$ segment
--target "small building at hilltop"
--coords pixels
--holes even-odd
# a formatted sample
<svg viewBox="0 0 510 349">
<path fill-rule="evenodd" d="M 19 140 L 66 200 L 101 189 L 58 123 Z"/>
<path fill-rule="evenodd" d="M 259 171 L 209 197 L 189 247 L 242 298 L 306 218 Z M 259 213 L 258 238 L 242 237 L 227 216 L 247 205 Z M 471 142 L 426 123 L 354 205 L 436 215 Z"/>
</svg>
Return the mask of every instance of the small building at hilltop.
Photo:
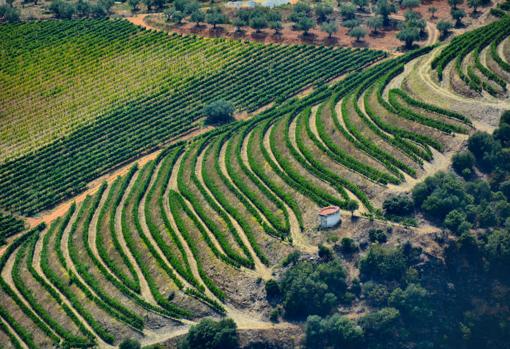
<svg viewBox="0 0 510 349">
<path fill-rule="evenodd" d="M 330 206 L 322 208 L 319 212 L 319 224 L 320 228 L 329 228 L 337 226 L 341 222 L 340 213 L 340 208 L 337 206 Z"/>
</svg>

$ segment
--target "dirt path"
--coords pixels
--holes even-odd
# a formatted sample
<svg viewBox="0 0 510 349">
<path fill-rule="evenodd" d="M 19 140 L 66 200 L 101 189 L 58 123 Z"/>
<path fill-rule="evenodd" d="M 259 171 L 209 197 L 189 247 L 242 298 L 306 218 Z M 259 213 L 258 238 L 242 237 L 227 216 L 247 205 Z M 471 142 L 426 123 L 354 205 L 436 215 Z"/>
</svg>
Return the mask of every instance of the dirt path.
<svg viewBox="0 0 510 349">
<path fill-rule="evenodd" d="M 293 241 L 292 245 L 302 251 L 307 253 L 314 254 L 316 253 L 318 249 L 317 246 L 311 245 L 310 243 L 302 233 L 299 224 L 298 220 L 293 210 L 288 206 L 286 202 L 278 198 L 278 199 L 283 205 L 289 217 L 289 222 L 291 236 Z M 253 133 L 250 132 L 248 136 L 243 139 L 241 150 L 241 158 L 249 170 L 256 176 L 257 176 L 251 167 L 248 158 L 247 146 L 249 141 L 250 137 L 253 137 Z M 261 183 L 268 191 L 272 192 L 275 197 L 279 196 L 269 188 L 263 180 L 259 178 Z"/>
<path fill-rule="evenodd" d="M 436 27 L 436 26 L 433 22 L 427 21 L 426 22 L 427 40 L 423 42 L 423 46 L 429 46 L 434 44 L 438 41 L 440 33 L 439 32 Z M 394 14 L 389 17 L 391 18 L 398 21 L 405 21 L 405 17 L 402 15 L 398 14 Z"/>
<path fill-rule="evenodd" d="M 150 189 L 154 184 L 158 173 L 161 167 L 161 161 L 157 166 L 151 179 L 148 188 L 144 194 L 138 208 L 138 213 L 140 222 L 143 232 L 147 237 L 151 244 L 154 248 L 158 254 L 167 266 L 182 283 L 185 286 L 193 288 L 174 268 L 169 262 L 161 249 L 158 244 L 154 239 L 148 227 L 144 210 L 146 201 L 147 195 Z"/>
<path fill-rule="evenodd" d="M 96 243 L 96 239 L 97 235 L 99 221 L 98 220 L 100 212 L 102 208 L 105 204 L 108 197 L 109 191 L 111 190 L 111 186 L 108 186 L 105 191 L 103 196 L 100 201 L 98 208 L 94 213 L 89 227 L 88 243 L 93 253 L 101 264 L 108 272 L 112 276 L 117 279 L 120 283 L 123 283 L 114 272 L 112 272 L 103 260 L 99 254 Z"/>
<path fill-rule="evenodd" d="M 90 293 L 99 299 L 102 299 L 102 297 L 96 293 L 96 292 L 85 280 L 79 272 L 78 274 L 77 268 L 70 255 L 68 244 L 70 236 L 70 232 L 73 225 L 72 221 L 74 221 L 80 208 L 77 208 L 73 215 L 72 219 L 69 223 L 65 230 L 64 230 L 61 242 L 61 247 L 68 269 L 73 273 L 75 278 L 79 280 L 88 290 Z M 121 322 L 134 331 L 139 333 L 143 333 L 143 332 L 126 322 Z"/>
<path fill-rule="evenodd" d="M 140 284 L 140 288 L 141 296 L 147 301 L 152 304 L 156 305 L 157 303 L 148 285 L 148 283 L 139 266 L 136 260 L 128 247 L 124 237 L 122 226 L 122 212 L 127 198 L 133 187 L 137 177 L 140 173 L 139 171 L 134 174 L 124 193 L 122 198 L 116 210 L 115 215 L 115 232 L 114 232 L 117 236 L 120 245 L 124 253 L 127 257 L 134 268 L 139 280 Z"/>
<path fill-rule="evenodd" d="M 209 227 L 205 224 L 203 220 L 198 214 L 194 208 L 190 201 L 188 201 L 184 196 L 183 199 L 186 205 L 201 224 L 215 247 L 218 251 L 224 255 L 226 255 L 225 251 L 224 251 L 222 246 L 219 243 L 215 235 L 210 231 Z"/>
<path fill-rule="evenodd" d="M 502 60 L 508 63 L 508 60 L 505 54 L 505 50 L 506 46 L 510 44 L 510 39 L 508 38 L 507 38 L 501 42 L 497 47 L 497 52 L 499 56 L 500 56 Z"/>
<path fill-rule="evenodd" d="M 12 275 L 12 271 L 14 264 L 17 252 L 19 251 L 20 247 L 18 247 L 7 261 L 2 271 L 1 276 L 4 281 L 8 284 L 11 289 L 18 297 L 21 301 L 27 308 L 31 309 L 34 314 L 41 322 L 46 323 L 32 308 L 28 302 L 17 288 L 13 280 Z M 60 336 L 49 326 L 50 329 L 56 337 L 60 338 Z"/>
<path fill-rule="evenodd" d="M 314 107 L 313 109 L 312 107 L 312 113 L 310 117 L 310 128 L 312 132 L 321 144 L 321 145 L 327 149 L 329 148 L 327 144 L 325 143 L 324 142 L 319 133 L 316 125 L 317 113 L 318 107 Z M 337 162 L 339 165 L 371 182 L 373 185 L 382 187 L 384 186 L 363 174 L 354 170 L 354 169 L 346 167 L 346 166 Z"/>
<path fill-rule="evenodd" d="M 227 315 L 235 321 L 239 330 L 254 330 L 277 329 L 300 328 L 296 325 L 288 322 L 275 323 L 259 320 L 256 314 L 245 315 L 242 312 L 232 311 Z M 164 343 L 166 341 L 186 334 L 189 330 L 191 323 L 178 329 L 165 333 L 160 334 L 157 338 L 149 337 L 151 338 L 143 338 L 141 341 L 142 346 L 147 346 Z M 252 316 L 255 315 L 255 318 Z"/>
<path fill-rule="evenodd" d="M 39 235 L 39 238 L 36 243 L 33 259 L 33 266 L 38 275 L 40 275 L 43 280 L 59 295 L 63 303 L 67 305 L 78 319 L 90 333 L 96 333 L 86 320 L 82 317 L 80 313 L 76 311 L 65 295 L 61 293 L 59 289 L 53 286 L 53 283 L 48 279 L 46 275 L 43 271 L 41 267 L 41 251 L 42 251 L 44 235 L 48 232 L 46 230 Z M 103 341 L 100 337 L 96 335 L 96 340 L 100 348 L 101 347 L 110 347 L 107 343 Z"/>
<path fill-rule="evenodd" d="M 170 190 L 178 191 L 177 184 L 177 175 L 179 171 L 182 160 L 182 155 L 180 155 L 175 164 L 173 169 L 165 192 L 163 201 L 165 210 L 170 222 L 172 228 L 175 232 L 185 250 L 186 256 L 188 260 L 189 266 L 196 280 L 199 280 L 205 289 L 205 294 L 210 298 L 222 303 L 207 287 L 205 283 L 202 279 L 198 270 L 198 265 L 192 252 L 188 244 L 182 235 L 181 231 L 178 228 L 173 216 L 171 212 L 169 200 Z"/>
<path fill-rule="evenodd" d="M 310 126 L 311 131 L 323 146 L 327 149 L 327 145 L 323 141 L 318 132 L 315 121 L 316 120 L 317 112 L 319 107 L 318 105 L 313 107 L 311 111 L 311 115 L 309 120 Z M 357 196 L 355 196 L 352 192 L 345 188 L 344 188 L 348 195 L 350 199 L 359 202 L 359 207 L 357 211 L 362 214 L 363 213 L 369 213 L 368 209 L 364 205 Z M 375 185 L 379 185 L 369 178 L 360 173 L 356 172 L 350 168 L 347 167 L 342 164 L 335 162 L 335 163 L 349 171 L 354 173 L 364 178 L 369 181 Z"/>
<path fill-rule="evenodd" d="M 8 332 L 14 336 L 18 341 L 24 349 L 30 349 L 26 343 L 19 337 L 18 333 L 12 328 L 10 324 L 1 317 L 0 318 L 0 322 L 2 322 L 7 328 Z"/>
<path fill-rule="evenodd" d="M 456 154 L 458 150 L 454 149 L 443 154 L 435 149 L 430 148 L 433 154 L 433 158 L 431 162 L 424 161 L 422 173 L 416 178 L 408 177 L 406 181 L 398 185 L 390 184 L 387 185 L 388 189 L 393 192 L 407 192 L 411 191 L 414 186 L 422 181 L 426 178 L 435 174 L 440 171 L 445 171 L 449 168 L 451 161 L 452 157 Z M 461 137 L 465 140 L 469 137 L 466 135 L 456 135 L 456 137 Z"/>
<path fill-rule="evenodd" d="M 414 60 L 407 64 L 414 64 L 417 69 L 418 76 L 427 86 L 431 90 L 438 96 L 447 97 L 453 100 L 470 105 L 474 110 L 478 110 L 481 105 L 495 107 L 499 109 L 510 109 L 510 102 L 506 101 L 497 101 L 499 100 L 490 101 L 486 99 L 481 99 L 479 98 L 475 99 L 462 96 L 452 91 L 437 84 L 431 77 L 432 72 L 431 63 L 434 58 L 441 52 L 442 46 L 434 50 L 422 59 Z"/>
<path fill-rule="evenodd" d="M 238 233 L 244 245 L 245 245 L 254 261 L 255 267 L 255 271 L 256 275 L 261 277 L 266 280 L 271 279 L 271 270 L 266 267 L 260 260 L 253 248 L 253 247 L 246 236 L 244 231 L 237 221 L 230 214 L 230 213 L 225 210 L 224 211 Z M 202 168 L 203 158 L 205 153 L 205 149 L 198 155 L 195 169 L 199 182 L 219 207 L 223 206 L 218 202 L 216 198 L 210 191 L 202 177 Z M 250 272 L 250 269 L 243 268 L 243 270 Z"/>
<path fill-rule="evenodd" d="M 270 137 L 274 124 L 272 124 L 267 130 L 265 134 L 263 136 L 263 145 L 266 149 L 269 155 L 269 156 L 274 163 L 278 167 L 280 171 L 285 172 L 285 171 L 281 166 L 273 153 L 271 146 L 271 142 Z"/>
<path fill-rule="evenodd" d="M 226 148 L 231 139 L 227 139 L 221 147 L 218 161 L 220 166 L 220 169 L 225 178 L 229 181 L 232 186 L 234 186 L 245 199 L 250 202 L 265 223 L 275 229 L 275 228 L 272 224 L 256 205 L 251 201 L 251 199 L 246 196 L 234 182 L 231 177 L 226 167 Z"/>
<path fill-rule="evenodd" d="M 428 21 L 427 22 L 427 27 L 428 35 L 426 43 L 425 41 L 425 46 L 429 46 L 435 44 L 439 39 L 440 33 L 435 24 Z"/>
</svg>

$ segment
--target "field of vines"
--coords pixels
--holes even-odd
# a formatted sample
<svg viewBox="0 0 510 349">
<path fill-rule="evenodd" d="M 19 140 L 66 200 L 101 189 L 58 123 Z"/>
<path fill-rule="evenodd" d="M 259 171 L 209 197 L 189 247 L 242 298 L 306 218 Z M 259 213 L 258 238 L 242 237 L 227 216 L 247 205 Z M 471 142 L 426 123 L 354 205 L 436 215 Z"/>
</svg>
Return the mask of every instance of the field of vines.
<svg viewBox="0 0 510 349">
<path fill-rule="evenodd" d="M 84 189 L 85 184 L 113 167 L 195 128 L 206 104 L 221 98 L 231 101 L 238 111 L 253 111 L 276 99 L 281 100 L 318 81 L 326 81 L 384 58 L 384 52 L 355 49 L 335 49 L 327 47 L 266 45 L 248 42 L 174 35 L 142 29 L 124 20 L 87 20 L 45 21 L 0 26 L 0 101 L 0 208 L 30 216 L 50 207 Z"/>
<path fill-rule="evenodd" d="M 395 80 L 404 70 L 405 63 L 430 51 L 426 48 L 351 73 L 330 86 L 320 83 L 312 93 L 302 98 L 290 98 L 248 120 L 231 123 L 190 140 L 177 143 L 163 150 L 157 158 L 141 166 L 134 165 L 128 173 L 101 187 L 48 226 L 39 226 L 23 235 L 10 245 L 0 259 L 0 336 L 17 348 L 42 348 L 54 345 L 80 347 L 116 345 L 124 338 L 155 338 L 161 328 L 170 333 L 184 324 L 207 315 L 234 315 L 245 307 L 246 296 L 237 291 L 261 289 L 260 278 L 271 278 L 271 268 L 295 248 L 306 248 L 305 230 L 315 227 L 319 207 L 334 204 L 346 210 L 350 201 L 356 201 L 364 215 L 375 216 L 379 214 L 375 200 L 389 187 L 419 176 L 436 153 L 446 151 L 456 136 L 471 132 L 472 126 L 467 117 L 423 101 Z M 378 55 L 367 51 L 351 52 L 346 49 L 347 61 L 336 59 L 337 73 L 360 66 Z M 316 76 L 333 75 L 333 67 L 329 74 L 311 68 Z"/>
<path fill-rule="evenodd" d="M 508 39 L 510 35 L 510 16 L 507 12 L 510 8 L 510 2 L 506 2 L 490 12 L 495 16 L 502 18 L 490 24 L 456 37 L 432 60 L 432 68 L 436 71 L 439 81 L 449 78 L 455 91 L 477 95 L 486 94 L 496 98 L 503 99 L 508 98 L 508 87 L 510 83 L 510 44 Z"/>
</svg>

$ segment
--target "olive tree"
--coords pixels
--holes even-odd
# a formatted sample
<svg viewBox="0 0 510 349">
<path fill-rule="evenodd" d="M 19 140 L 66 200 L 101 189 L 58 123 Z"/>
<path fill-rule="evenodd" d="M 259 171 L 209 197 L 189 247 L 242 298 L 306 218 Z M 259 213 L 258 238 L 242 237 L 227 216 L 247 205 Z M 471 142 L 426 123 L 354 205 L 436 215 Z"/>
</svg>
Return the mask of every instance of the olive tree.
<svg viewBox="0 0 510 349">
<path fill-rule="evenodd" d="M 219 124 L 228 122 L 232 120 L 234 111 L 234 106 L 230 102 L 220 99 L 209 104 L 203 109 L 203 113 L 207 116 L 207 122 L 214 124 Z"/>
<path fill-rule="evenodd" d="M 321 30 L 328 34 L 328 38 L 331 38 L 333 34 L 337 32 L 338 30 L 337 24 L 333 21 L 329 21 L 331 22 L 326 22 L 321 25 Z"/>
<path fill-rule="evenodd" d="M 397 39 L 405 43 L 405 48 L 408 49 L 412 49 L 413 45 L 415 41 L 419 40 L 420 36 L 420 32 L 418 28 L 410 26 L 412 27 L 404 26 L 397 35 Z"/>
</svg>

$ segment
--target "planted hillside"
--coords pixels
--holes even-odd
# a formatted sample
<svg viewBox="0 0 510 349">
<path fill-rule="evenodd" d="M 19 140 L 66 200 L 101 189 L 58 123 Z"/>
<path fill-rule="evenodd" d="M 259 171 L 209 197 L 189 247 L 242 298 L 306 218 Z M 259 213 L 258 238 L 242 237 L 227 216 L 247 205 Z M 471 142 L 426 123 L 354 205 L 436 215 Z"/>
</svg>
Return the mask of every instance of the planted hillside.
<svg viewBox="0 0 510 349">
<path fill-rule="evenodd" d="M 247 296 L 238 290 L 257 290 L 272 274 L 271 268 L 295 249 L 311 250 L 304 232 L 316 229 L 316 213 L 322 206 L 337 205 L 342 209 L 374 218 L 381 218 L 378 201 L 389 186 L 401 184 L 409 177 L 418 177 L 434 153 L 447 150 L 456 134 L 469 133 L 472 126 L 466 117 L 423 101 L 405 86 L 391 83 L 402 73 L 405 64 L 431 50 L 426 48 L 351 73 L 330 86 L 320 83 L 314 91 L 301 99 L 291 98 L 245 121 L 233 122 L 191 139 L 173 144 L 142 166 L 134 165 L 126 174 L 100 186 L 98 190 L 70 208 L 64 217 L 58 218 L 45 230 L 29 233 L 16 240 L 2 257 L 2 306 L 0 316 L 12 326 L 3 330 L 9 338 L 18 338 L 32 348 L 58 344 L 65 346 L 117 345 L 125 338 L 150 338 L 160 328 L 179 329 L 183 321 L 195 321 L 205 316 L 237 314 L 239 304 L 245 304 Z M 336 259 L 321 267 L 302 264 L 302 271 L 283 282 L 290 287 L 304 272 L 313 274 L 313 286 L 284 300 L 284 307 L 294 318 L 305 318 L 318 306 L 322 316 L 349 299 L 346 275 Z M 345 57 L 359 57 L 360 61 L 348 63 L 339 58 L 335 63 L 351 69 L 375 59 L 369 51 L 344 51 Z M 306 308 L 289 310 L 300 300 L 315 289 L 324 296 Z M 330 259 L 331 253 L 321 247 L 321 258 Z M 321 285 L 320 278 L 328 275 L 327 291 Z M 24 332 L 23 328 L 32 328 L 33 337 Z M 153 40 L 171 40 L 158 34 Z M 8 188 L 16 192 L 11 179 Z M 312 54 L 316 49 L 304 48 Z M 319 49 L 328 54 L 334 51 Z"/>
<path fill-rule="evenodd" d="M 455 79 L 460 79 L 464 87 L 476 94 L 487 93 L 498 98 L 504 98 L 507 94 L 507 88 L 510 81 L 510 66 L 508 62 L 508 57 L 504 57 L 499 47 L 505 43 L 510 35 L 510 16 L 503 14 L 502 18 L 492 23 L 456 37 L 439 53 L 432 62 L 432 68 L 436 70 L 438 79 L 443 81 L 445 72 L 448 66 L 452 67 L 448 77 L 452 75 Z M 462 92 L 464 90 L 455 82 L 454 88 Z"/>
<path fill-rule="evenodd" d="M 266 45 L 227 40 L 174 35 L 144 30 L 122 20 L 49 21 L 0 26 L 1 43 L 0 94 L 2 105 L 0 176 L 0 207 L 30 216 L 84 189 L 86 183 L 115 166 L 197 127 L 196 121 L 201 117 L 203 106 L 220 98 L 232 102 L 238 111 L 252 111 L 278 98 L 288 97 L 316 81 L 324 81 L 369 64 L 385 55 L 377 51 L 327 48 L 323 47 Z"/>
<path fill-rule="evenodd" d="M 9 214 L 5 214 L 0 212 L 0 244 L 3 244 L 5 241 L 5 239 L 13 235 L 22 231 L 25 227 L 23 221 Z"/>
</svg>

